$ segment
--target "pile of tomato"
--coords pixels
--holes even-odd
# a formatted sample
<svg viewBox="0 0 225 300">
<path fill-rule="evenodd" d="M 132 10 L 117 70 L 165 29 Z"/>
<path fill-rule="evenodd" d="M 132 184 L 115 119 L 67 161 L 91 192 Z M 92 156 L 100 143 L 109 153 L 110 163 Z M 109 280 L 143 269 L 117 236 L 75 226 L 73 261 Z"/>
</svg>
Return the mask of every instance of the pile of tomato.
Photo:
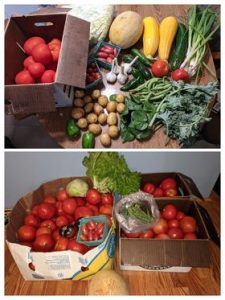
<svg viewBox="0 0 225 300">
<path fill-rule="evenodd" d="M 154 184 L 150 182 L 145 183 L 143 187 L 143 191 L 152 195 L 155 197 L 173 197 L 178 195 L 177 187 L 177 183 L 175 179 L 169 177 L 164 179 L 163 179 L 159 185 L 160 186 L 157 186 Z"/>
<path fill-rule="evenodd" d="M 56 251 L 73 250 L 83 254 L 93 248 L 77 242 L 78 225 L 81 218 L 102 215 L 106 215 L 108 228 L 111 228 L 111 220 L 113 204 L 113 198 L 112 194 L 101 194 L 95 189 L 89 189 L 85 197 L 69 197 L 65 189 L 59 189 L 55 197 L 54 195 L 48 195 L 38 204 L 34 206 L 31 210 L 24 218 L 23 225 L 17 230 L 17 237 L 20 244 L 31 247 L 33 251 L 42 252 Z"/>
<path fill-rule="evenodd" d="M 172 204 L 167 204 L 163 209 L 159 220 L 152 228 L 147 231 L 139 233 L 128 233 L 121 230 L 121 237 L 133 238 L 137 238 L 152 239 L 152 238 L 159 239 L 183 239 L 194 240 L 198 238 L 196 233 L 197 227 L 196 219 L 194 217 L 187 215 L 183 212 L 179 210 Z"/>
</svg>

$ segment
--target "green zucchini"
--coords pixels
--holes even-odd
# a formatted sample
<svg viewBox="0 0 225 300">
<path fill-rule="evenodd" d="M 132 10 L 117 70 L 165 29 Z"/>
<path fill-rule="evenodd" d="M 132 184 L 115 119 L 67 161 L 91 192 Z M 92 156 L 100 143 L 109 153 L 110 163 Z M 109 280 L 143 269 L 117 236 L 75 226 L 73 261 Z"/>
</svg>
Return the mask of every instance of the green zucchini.
<svg viewBox="0 0 225 300">
<path fill-rule="evenodd" d="M 149 59 L 141 52 L 136 48 L 132 48 L 130 52 L 131 52 L 131 53 L 134 57 L 138 56 L 138 59 L 145 65 L 149 67 L 151 63 L 150 59 Z"/>
<path fill-rule="evenodd" d="M 148 80 L 152 78 L 150 77 L 152 77 L 150 72 L 148 68 L 143 64 L 141 62 L 139 59 L 137 59 L 134 64 L 133 66 L 139 70 L 142 74 L 145 80 Z M 129 63 L 135 58 L 131 55 L 127 54 L 123 56 L 123 62 L 128 63 Z"/>
<path fill-rule="evenodd" d="M 169 62 L 170 64 L 170 70 L 173 71 L 180 68 L 180 66 L 184 60 L 185 58 L 188 46 L 188 31 L 185 25 L 181 23 L 179 23 L 177 32 L 175 40 L 174 50 L 172 54 Z"/>
</svg>

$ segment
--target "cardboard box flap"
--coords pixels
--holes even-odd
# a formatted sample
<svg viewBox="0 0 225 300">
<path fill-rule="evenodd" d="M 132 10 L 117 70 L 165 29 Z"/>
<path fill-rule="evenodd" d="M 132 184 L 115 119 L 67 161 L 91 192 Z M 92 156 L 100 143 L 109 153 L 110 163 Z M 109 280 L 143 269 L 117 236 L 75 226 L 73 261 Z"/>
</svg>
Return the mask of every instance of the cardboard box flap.
<svg viewBox="0 0 225 300">
<path fill-rule="evenodd" d="M 189 191 L 190 195 L 192 195 L 203 200 L 204 200 L 204 198 L 200 192 L 198 188 L 192 179 L 193 178 L 187 177 L 189 176 L 182 174 L 184 173 L 178 173 L 178 174 L 182 179 L 184 183 L 187 187 L 187 188 Z"/>
<path fill-rule="evenodd" d="M 60 54 L 59 60 L 56 77 L 56 82 L 63 84 L 71 85 L 76 87 L 85 88 L 86 74 L 87 62 L 88 58 L 89 38 L 90 23 L 70 15 L 67 14 L 64 28 L 64 32 Z M 70 66 L 74 66 L 73 68 Z"/>
</svg>

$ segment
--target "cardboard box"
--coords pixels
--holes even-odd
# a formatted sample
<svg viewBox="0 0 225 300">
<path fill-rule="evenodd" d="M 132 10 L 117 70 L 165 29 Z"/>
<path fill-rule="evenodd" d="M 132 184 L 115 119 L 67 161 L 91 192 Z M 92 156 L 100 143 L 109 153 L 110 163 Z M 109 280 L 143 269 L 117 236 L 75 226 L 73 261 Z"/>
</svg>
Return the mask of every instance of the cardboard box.
<svg viewBox="0 0 225 300">
<path fill-rule="evenodd" d="M 6 27 L 5 34 L 5 98 L 8 104 L 10 104 L 10 109 L 13 114 L 24 113 L 34 113 L 55 111 L 57 107 L 61 107 L 72 106 L 73 102 L 73 90 L 67 97 L 64 91 L 64 85 L 73 86 L 80 88 L 85 88 L 86 71 L 88 55 L 89 41 L 89 35 L 90 23 L 65 13 L 54 14 L 19 16 L 11 17 Z M 47 84 L 16 85 L 14 80 L 16 73 L 23 69 L 23 61 L 26 57 L 22 50 L 18 47 L 17 43 L 22 46 L 27 38 L 33 36 L 41 36 L 48 42 L 53 38 L 58 38 L 62 40 L 60 55 L 56 75 L 55 83 Z"/>
<path fill-rule="evenodd" d="M 186 214 L 191 215 L 196 219 L 198 228 L 197 230 L 198 238 L 197 240 L 168 240 L 146 239 L 140 239 L 124 238 L 120 237 L 119 242 L 119 262 L 121 270 L 136 270 L 153 271 L 186 272 L 190 271 L 191 267 L 208 267 L 210 264 L 209 239 L 209 234 L 207 230 L 202 216 L 195 201 L 196 200 L 175 198 L 159 199 L 156 200 L 160 210 L 167 204 L 172 203 L 176 206 L 178 210 L 182 210 Z"/>
<path fill-rule="evenodd" d="M 17 243 L 16 233 L 18 229 L 23 223 L 24 216 L 30 211 L 32 207 L 42 201 L 44 196 L 50 194 L 54 195 L 60 187 L 64 187 L 72 180 L 77 177 L 69 177 L 55 180 L 43 184 L 34 191 L 29 193 L 21 198 L 17 203 L 13 209 L 10 216 L 10 221 L 6 228 L 6 241 L 10 251 L 24 279 L 29 280 L 37 280 L 44 279 L 53 280 L 62 279 L 83 280 L 87 280 L 99 270 L 102 269 L 112 269 L 113 259 L 115 254 L 116 240 L 115 228 L 113 225 L 112 227 L 103 243 L 89 251 L 83 255 L 73 251 L 61 251 L 44 253 L 42 252 L 32 252 L 30 247 L 24 246 Z M 91 181 L 86 177 L 78 177 L 84 180 L 91 186 Z"/>
<path fill-rule="evenodd" d="M 166 172 L 162 173 L 147 173 L 142 175 L 141 186 L 142 188 L 145 183 L 150 182 L 156 185 L 157 187 L 161 182 L 162 180 L 168 177 L 170 177 L 176 180 L 178 188 L 178 191 L 179 195 L 175 198 L 182 199 L 187 198 L 188 200 L 191 196 L 192 199 L 196 199 L 201 198 L 199 199 L 204 199 L 195 183 L 194 182 L 191 178 L 181 173 L 175 172 Z M 161 197 L 162 199 L 167 197 Z"/>
</svg>

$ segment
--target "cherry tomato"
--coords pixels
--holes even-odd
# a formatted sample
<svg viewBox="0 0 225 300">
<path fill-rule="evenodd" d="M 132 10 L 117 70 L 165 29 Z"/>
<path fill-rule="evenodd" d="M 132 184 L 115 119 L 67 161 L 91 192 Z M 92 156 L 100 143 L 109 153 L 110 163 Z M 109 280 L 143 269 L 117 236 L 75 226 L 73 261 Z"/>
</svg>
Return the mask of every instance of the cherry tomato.
<svg viewBox="0 0 225 300">
<path fill-rule="evenodd" d="M 172 220 L 168 220 L 168 227 L 171 228 L 178 228 L 179 226 L 179 221 L 176 219 L 170 219 Z"/>
<path fill-rule="evenodd" d="M 177 184 L 176 182 L 173 178 L 169 178 L 169 177 L 161 181 L 160 187 L 164 190 L 170 189 L 170 188 L 172 189 L 176 189 L 177 188 Z"/>
<path fill-rule="evenodd" d="M 184 239 L 193 240 L 197 239 L 197 235 L 194 233 L 187 233 L 184 235 Z"/>
<path fill-rule="evenodd" d="M 43 221 L 40 225 L 40 227 L 47 227 L 51 229 L 53 231 L 57 229 L 57 227 L 55 223 L 51 220 L 47 220 Z"/>
<path fill-rule="evenodd" d="M 57 239 L 54 249 L 54 251 L 63 251 L 67 250 L 67 248 L 69 241 L 68 239 L 64 237 L 61 237 Z"/>
<path fill-rule="evenodd" d="M 93 205 L 95 205 L 101 202 L 101 195 L 98 190 L 97 190 L 93 188 L 94 189 L 89 189 L 86 195 L 86 199 L 87 201 L 88 202 Z"/>
<path fill-rule="evenodd" d="M 87 224 L 83 224 L 81 228 L 82 232 L 83 235 L 87 236 L 89 231 L 88 226 L 87 228 Z"/>
<path fill-rule="evenodd" d="M 172 239 L 183 239 L 184 233 L 183 235 L 183 231 L 179 228 L 171 228 L 168 230 L 168 234 L 171 240 Z"/>
<path fill-rule="evenodd" d="M 40 219 L 32 214 L 27 214 L 29 215 L 25 216 L 24 221 L 24 225 L 29 225 L 35 227 L 39 227 L 40 225 Z"/>
<path fill-rule="evenodd" d="M 77 208 L 76 209 L 74 215 L 74 217 L 76 221 L 80 219 L 81 218 L 86 217 L 90 217 L 94 215 L 93 211 L 89 208 L 85 206 L 81 206 Z"/>
<path fill-rule="evenodd" d="M 57 196 L 56 196 L 58 201 L 63 201 L 67 199 L 68 197 L 69 199 L 69 196 L 66 191 L 65 189 L 59 189 L 58 194 L 57 192 Z"/>
<path fill-rule="evenodd" d="M 71 215 L 73 215 L 77 207 L 77 205 L 76 200 L 72 198 L 69 198 L 63 201 L 63 203 L 62 208 L 65 213 Z"/>
<path fill-rule="evenodd" d="M 45 234 L 37 236 L 33 244 L 33 250 L 39 252 L 48 252 L 53 250 L 55 243 L 54 239 L 53 239 L 52 235 L 48 234 Z"/>
<path fill-rule="evenodd" d="M 105 193 L 107 194 L 102 194 L 101 197 L 101 201 L 103 205 L 113 205 L 113 195 L 110 193 Z"/>
<path fill-rule="evenodd" d="M 158 60 L 154 62 L 151 68 L 152 74 L 156 77 L 162 77 L 166 76 L 169 72 L 169 66 L 167 62 L 163 60 Z"/>
<path fill-rule="evenodd" d="M 177 211 L 176 219 L 180 221 L 181 220 L 184 218 L 185 214 L 181 211 Z"/>
<path fill-rule="evenodd" d="M 60 217 L 59 215 L 56 219 L 56 226 L 59 228 L 63 226 L 70 224 L 69 223 L 68 218 L 67 220 L 66 216 L 62 215 Z"/>
<path fill-rule="evenodd" d="M 96 226 L 96 223 L 92 220 L 90 221 L 86 224 L 86 225 L 89 231 L 94 230 L 95 230 Z"/>
<path fill-rule="evenodd" d="M 155 197 L 162 197 L 163 195 L 163 190 L 162 189 L 157 187 L 154 192 L 153 195 Z"/>
<path fill-rule="evenodd" d="M 143 189 L 144 192 L 148 193 L 153 195 L 155 191 L 156 188 L 154 184 L 150 183 L 145 183 Z"/>
<path fill-rule="evenodd" d="M 176 81 L 181 80 L 183 80 L 184 81 L 189 79 L 189 75 L 187 71 L 183 69 L 178 69 L 174 70 L 171 74 L 172 79 Z"/>
<path fill-rule="evenodd" d="M 149 229 L 150 230 L 141 233 L 139 237 L 142 238 L 146 239 L 150 239 L 154 237 L 154 233 L 153 230 Z"/>
<path fill-rule="evenodd" d="M 99 223 L 96 227 L 96 233 L 100 236 L 102 233 L 103 235 L 104 229 L 104 223 L 103 222 Z"/>
<path fill-rule="evenodd" d="M 110 205 L 104 205 L 100 206 L 99 210 L 99 214 L 102 214 L 111 216 L 112 215 L 112 211 L 113 207 Z"/>
<path fill-rule="evenodd" d="M 50 219 L 55 216 L 56 212 L 56 207 L 54 205 L 47 203 L 41 203 L 38 208 L 38 216 L 42 219 Z"/>
<path fill-rule="evenodd" d="M 154 225 L 152 229 L 155 234 L 166 233 L 167 233 L 168 229 L 168 225 L 166 220 L 162 218 L 160 218 L 158 222 Z"/>
<path fill-rule="evenodd" d="M 52 233 L 52 229 L 49 227 L 39 227 L 36 232 L 36 237 L 40 235 L 47 234 L 51 234 Z"/>
<path fill-rule="evenodd" d="M 180 222 L 180 227 L 183 231 L 185 233 L 192 233 L 196 231 L 196 221 L 193 217 L 189 216 L 185 216 Z"/>
<path fill-rule="evenodd" d="M 163 209 L 162 216 L 167 220 L 175 219 L 176 217 L 177 211 L 176 207 L 172 204 L 170 204 L 166 205 Z"/>
<path fill-rule="evenodd" d="M 178 195 L 177 190 L 172 188 L 168 188 L 170 189 L 167 189 L 163 191 L 163 195 L 166 197 L 174 197 Z"/>
<path fill-rule="evenodd" d="M 18 229 L 17 234 L 19 241 L 24 242 L 32 242 L 35 238 L 36 228 L 32 226 L 28 225 L 24 225 L 22 226 Z"/>
</svg>

